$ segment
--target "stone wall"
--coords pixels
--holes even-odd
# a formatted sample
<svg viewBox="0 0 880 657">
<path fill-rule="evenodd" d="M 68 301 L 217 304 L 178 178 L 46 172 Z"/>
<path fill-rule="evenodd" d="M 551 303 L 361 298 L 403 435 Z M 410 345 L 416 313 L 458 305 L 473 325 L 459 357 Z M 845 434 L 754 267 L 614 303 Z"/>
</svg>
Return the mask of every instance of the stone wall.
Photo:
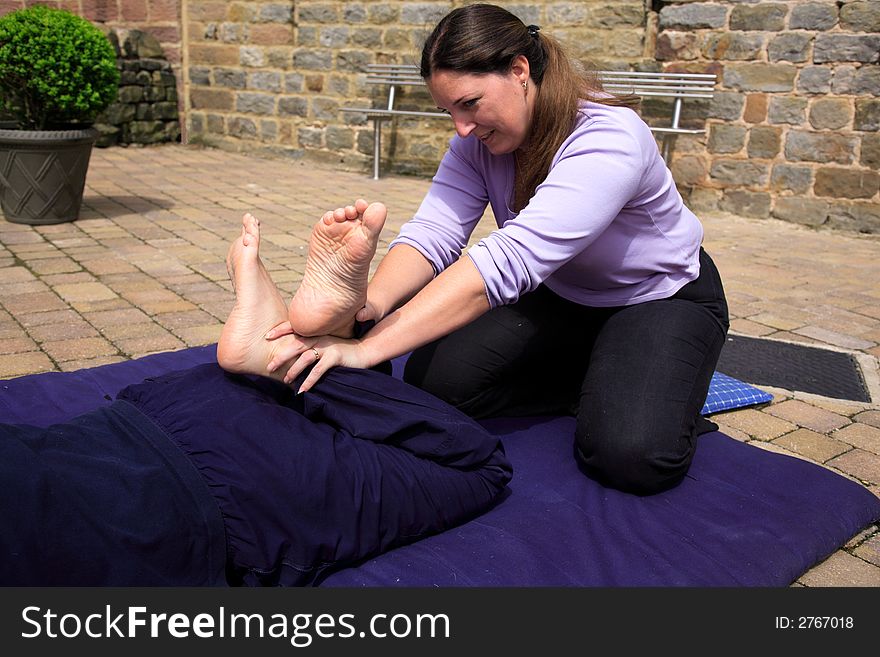
<svg viewBox="0 0 880 657">
<path fill-rule="evenodd" d="M 179 141 L 181 137 L 176 78 L 159 42 L 154 36 L 140 30 L 112 29 L 108 35 L 114 46 L 120 71 L 120 84 L 116 100 L 96 119 L 95 127 L 102 132 L 96 146 L 105 147 L 114 145 L 145 144 Z"/>
<path fill-rule="evenodd" d="M 696 72 L 711 71 L 720 75 L 722 89 L 708 108 L 708 138 L 678 138 L 671 168 L 695 209 L 721 209 L 751 217 L 773 217 L 804 224 L 829 226 L 880 233 L 880 66 L 880 1 L 853 0 L 828 2 L 665 2 L 660 10 L 656 57 L 663 68 Z"/>
<path fill-rule="evenodd" d="M 386 87 L 365 84 L 364 65 L 371 63 L 417 63 L 422 41 L 439 18 L 461 3 L 384 1 L 374 2 L 328 2 L 324 0 L 299 0 L 295 2 L 219 2 L 207 0 L 187 0 L 185 12 L 189 18 L 187 43 L 190 109 L 188 117 L 193 138 L 218 147 L 278 153 L 318 160 L 351 169 L 368 170 L 372 154 L 372 124 L 362 116 L 339 111 L 344 107 L 384 106 Z M 603 66 L 623 67 L 643 62 L 650 49 L 645 38 L 646 15 L 641 0 L 591 0 L 575 2 L 537 2 L 505 5 L 528 23 L 539 24 L 565 42 L 576 56 Z M 445 149 L 452 129 L 448 121 L 396 118 L 383 132 L 384 170 L 404 173 L 432 174 Z M 410 109 L 435 109 L 426 90 L 418 88 L 401 88 L 395 106 Z"/>
</svg>

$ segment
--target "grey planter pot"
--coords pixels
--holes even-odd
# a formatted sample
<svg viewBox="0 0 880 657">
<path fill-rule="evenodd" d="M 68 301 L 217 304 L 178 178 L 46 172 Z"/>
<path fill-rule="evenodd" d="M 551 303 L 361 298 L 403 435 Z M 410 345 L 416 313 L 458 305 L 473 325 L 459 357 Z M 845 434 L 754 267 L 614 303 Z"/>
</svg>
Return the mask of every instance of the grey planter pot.
<svg viewBox="0 0 880 657">
<path fill-rule="evenodd" d="M 80 209 L 91 152 L 100 132 L 90 127 L 71 130 L 28 131 L 0 128 L 0 208 L 8 222 L 43 225 L 67 222 L 77 220 Z"/>
</svg>

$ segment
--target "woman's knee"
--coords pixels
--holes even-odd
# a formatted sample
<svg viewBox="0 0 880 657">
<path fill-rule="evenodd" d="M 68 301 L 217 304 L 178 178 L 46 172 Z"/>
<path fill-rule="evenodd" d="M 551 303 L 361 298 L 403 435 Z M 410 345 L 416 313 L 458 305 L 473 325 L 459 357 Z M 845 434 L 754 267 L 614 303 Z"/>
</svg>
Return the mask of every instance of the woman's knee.
<svg viewBox="0 0 880 657">
<path fill-rule="evenodd" d="M 598 436 L 593 433 L 579 429 L 576 435 L 576 455 L 587 474 L 604 484 L 623 491 L 639 495 L 650 495 L 672 488 L 681 482 L 687 472 L 693 457 L 691 441 L 682 441 L 678 437 L 660 436 L 653 437 L 644 435 L 636 436 L 627 432 L 620 432 Z"/>
</svg>

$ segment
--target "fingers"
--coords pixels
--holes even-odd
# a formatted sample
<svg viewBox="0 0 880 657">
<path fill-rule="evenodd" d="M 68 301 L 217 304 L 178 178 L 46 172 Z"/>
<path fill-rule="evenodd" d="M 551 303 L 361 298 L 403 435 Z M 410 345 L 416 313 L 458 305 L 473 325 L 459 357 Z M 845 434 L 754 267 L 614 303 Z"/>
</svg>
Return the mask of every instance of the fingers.
<svg viewBox="0 0 880 657">
<path fill-rule="evenodd" d="M 332 351 L 330 357 L 325 358 L 326 352 L 320 359 L 315 362 L 311 370 L 296 393 L 301 394 L 311 389 L 322 377 L 326 372 L 334 366 L 332 362 Z"/>
<path fill-rule="evenodd" d="M 316 360 L 312 349 L 315 339 L 304 339 L 300 336 L 296 336 L 297 339 L 281 344 L 272 354 L 272 357 L 267 365 L 267 372 L 271 374 L 278 370 L 287 363 L 293 362 L 292 370 L 296 365 L 303 356 L 309 356 L 312 361 Z M 306 363 L 310 362 L 307 357 L 304 362 Z M 289 382 L 285 376 L 285 383 Z M 298 371 L 302 371 L 301 367 Z"/>
<path fill-rule="evenodd" d="M 268 340 L 273 340 L 281 337 L 285 335 L 293 334 L 294 332 L 289 321 L 284 321 L 269 330 L 264 337 Z"/>
<path fill-rule="evenodd" d="M 288 385 L 292 383 L 299 375 L 309 367 L 314 366 L 313 370 L 318 367 L 323 359 L 323 355 L 320 356 L 316 355 L 316 348 L 308 348 L 299 355 L 293 362 L 283 378 L 283 382 Z M 296 393 L 304 392 L 310 388 L 330 366 L 326 365 L 320 368 L 320 375 L 313 378 L 313 372 L 310 373 L 306 380 L 307 381 L 312 378 L 311 382 L 306 387 L 305 382 Z"/>
</svg>

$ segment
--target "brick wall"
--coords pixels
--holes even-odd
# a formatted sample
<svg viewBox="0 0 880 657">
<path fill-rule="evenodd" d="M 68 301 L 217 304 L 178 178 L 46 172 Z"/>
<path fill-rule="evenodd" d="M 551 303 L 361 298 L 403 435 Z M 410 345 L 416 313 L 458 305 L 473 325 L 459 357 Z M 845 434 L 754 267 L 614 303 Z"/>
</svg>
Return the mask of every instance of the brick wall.
<svg viewBox="0 0 880 657">
<path fill-rule="evenodd" d="M 696 209 L 721 209 L 752 217 L 774 217 L 799 223 L 837 227 L 868 232 L 880 232 L 880 98 L 880 3 L 875 0 L 743 3 L 735 2 L 686 2 L 673 0 L 661 7 L 655 57 L 665 69 L 719 73 L 722 90 L 707 109 L 709 137 L 696 139 L 678 137 L 671 169 Z"/>
</svg>

